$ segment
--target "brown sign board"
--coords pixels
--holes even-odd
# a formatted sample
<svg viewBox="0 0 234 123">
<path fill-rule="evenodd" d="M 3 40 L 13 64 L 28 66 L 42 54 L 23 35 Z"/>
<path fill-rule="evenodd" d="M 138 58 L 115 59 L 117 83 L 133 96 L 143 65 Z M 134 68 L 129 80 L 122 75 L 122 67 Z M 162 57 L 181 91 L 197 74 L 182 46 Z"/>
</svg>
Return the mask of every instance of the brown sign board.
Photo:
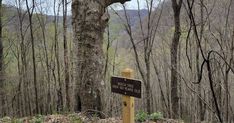
<svg viewBox="0 0 234 123">
<path fill-rule="evenodd" d="M 131 79 L 120 77 L 111 77 L 111 92 L 125 95 L 134 97 L 141 98 L 141 81 L 137 80 Z"/>
</svg>

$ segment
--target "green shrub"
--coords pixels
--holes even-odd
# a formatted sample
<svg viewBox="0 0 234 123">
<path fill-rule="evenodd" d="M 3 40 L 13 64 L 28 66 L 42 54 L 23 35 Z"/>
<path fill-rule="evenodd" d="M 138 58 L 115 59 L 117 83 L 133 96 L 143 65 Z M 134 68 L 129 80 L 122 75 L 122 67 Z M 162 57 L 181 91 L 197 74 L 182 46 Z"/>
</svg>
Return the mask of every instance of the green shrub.
<svg viewBox="0 0 234 123">
<path fill-rule="evenodd" d="M 143 122 L 147 120 L 149 116 L 146 112 L 142 111 L 139 111 L 138 113 L 137 111 L 136 118 L 135 117 L 136 121 Z"/>
<path fill-rule="evenodd" d="M 31 123 L 43 123 L 44 119 L 44 116 L 40 115 L 36 115 L 35 118 L 34 116 L 30 122 Z"/>
<path fill-rule="evenodd" d="M 4 118 L 0 119 L 0 123 L 10 123 L 11 122 L 11 118 L 9 117 L 2 117 Z"/>
<path fill-rule="evenodd" d="M 35 118 L 34 123 L 43 123 L 43 119 L 38 118 L 40 119 L 36 119 Z"/>
<path fill-rule="evenodd" d="M 13 119 L 11 123 L 24 123 L 23 120 L 24 119 Z"/>
<path fill-rule="evenodd" d="M 159 120 L 163 118 L 163 114 L 160 112 L 155 112 L 151 114 L 150 114 L 149 118 L 151 119 L 149 120 L 155 121 Z"/>
</svg>

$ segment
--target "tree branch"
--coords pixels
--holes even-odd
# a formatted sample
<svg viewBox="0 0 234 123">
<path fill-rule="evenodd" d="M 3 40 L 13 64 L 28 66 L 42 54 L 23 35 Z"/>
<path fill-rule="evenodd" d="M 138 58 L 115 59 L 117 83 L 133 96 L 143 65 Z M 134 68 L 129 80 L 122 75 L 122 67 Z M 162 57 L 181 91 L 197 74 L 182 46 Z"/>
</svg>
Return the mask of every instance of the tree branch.
<svg viewBox="0 0 234 123">
<path fill-rule="evenodd" d="M 132 1 L 130 0 L 106 0 L 106 6 L 108 6 L 112 4 L 116 3 L 120 2 L 119 3 L 123 4 L 128 1 Z"/>
</svg>

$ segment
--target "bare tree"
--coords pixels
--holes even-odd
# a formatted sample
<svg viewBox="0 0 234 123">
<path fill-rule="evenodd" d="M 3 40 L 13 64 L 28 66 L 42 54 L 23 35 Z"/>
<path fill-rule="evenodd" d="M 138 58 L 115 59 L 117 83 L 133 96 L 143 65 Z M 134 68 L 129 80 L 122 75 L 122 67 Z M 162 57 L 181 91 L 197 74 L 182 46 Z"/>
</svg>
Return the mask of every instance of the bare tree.
<svg viewBox="0 0 234 123">
<path fill-rule="evenodd" d="M 174 18 L 175 30 L 174 35 L 172 40 L 171 49 L 171 95 L 172 113 L 172 117 L 175 118 L 179 118 L 179 105 L 178 88 L 178 74 L 177 65 L 178 47 L 180 39 L 181 32 L 180 21 L 180 14 L 182 2 L 184 0 L 178 0 L 180 1 L 175 0 L 171 0 L 172 2 L 172 6 L 174 14 Z"/>
<path fill-rule="evenodd" d="M 61 80 L 60 66 L 60 62 L 59 58 L 60 54 L 59 49 L 60 49 L 59 45 L 58 32 L 58 25 L 59 17 L 60 3 L 56 4 L 58 1 L 54 0 L 53 8 L 54 14 L 54 21 L 53 19 L 54 27 L 54 46 L 55 60 L 57 71 L 56 70 L 57 74 L 57 78 L 59 87 L 58 86 L 57 94 L 58 98 L 57 103 L 57 111 L 63 111 L 64 107 L 64 102 L 63 91 L 63 87 L 62 89 L 63 84 Z M 56 76 L 54 76 L 55 78 L 56 80 Z M 56 6 L 57 5 L 59 6 Z"/>
<path fill-rule="evenodd" d="M 67 38 L 67 4 L 68 4 L 67 0 L 65 0 L 61 1 L 63 2 L 63 42 L 64 46 L 63 44 L 64 48 L 64 67 L 65 79 L 66 95 L 66 105 L 69 112 L 71 109 L 71 104 L 70 93 L 71 95 L 70 90 L 70 77 L 69 66 L 68 53 Z"/>
<path fill-rule="evenodd" d="M 15 2 L 17 6 L 17 19 L 19 20 L 16 26 L 17 30 L 19 30 L 17 36 L 17 37 L 20 41 L 19 45 L 19 50 L 16 56 L 18 56 L 17 62 L 18 66 L 19 83 L 16 92 L 15 97 L 17 101 L 15 108 L 20 110 L 15 114 L 18 116 L 24 116 L 30 114 L 30 115 L 32 114 L 31 105 L 30 101 L 28 100 L 29 94 L 27 93 L 29 90 L 28 86 L 29 82 L 27 77 L 28 69 L 28 63 L 27 59 L 28 47 L 29 43 L 25 41 L 26 33 L 29 27 L 27 23 L 26 26 L 26 28 L 24 28 L 24 23 L 27 12 L 24 12 L 22 9 L 22 1 L 20 0 L 16 0 Z"/>
<path fill-rule="evenodd" d="M 48 38 L 46 34 L 46 28 L 47 24 L 46 23 L 46 19 L 43 15 L 43 6 L 41 5 L 39 9 L 39 12 L 41 16 L 40 17 L 37 13 L 37 16 L 38 22 L 41 29 L 42 37 L 43 50 L 43 54 L 45 58 L 46 75 L 47 87 L 47 103 L 45 108 L 46 108 L 45 114 L 46 112 L 46 114 L 50 113 L 51 114 L 53 109 L 52 108 L 52 97 L 51 90 L 52 92 L 51 81 L 51 76 L 50 63 L 49 52 L 47 44 Z"/>
<path fill-rule="evenodd" d="M 138 32 L 134 32 L 132 27 L 130 18 L 127 13 L 126 7 L 124 5 L 123 8 L 125 13 L 124 16 L 126 18 L 122 19 L 122 17 L 116 12 L 115 12 L 122 20 L 126 20 L 127 21 L 123 24 L 131 42 L 135 60 L 137 68 L 143 81 L 145 91 L 146 105 L 146 109 L 148 113 L 152 113 L 154 105 L 152 104 L 153 102 L 152 95 L 152 91 L 151 84 L 152 86 L 151 79 L 151 71 L 152 59 L 151 61 L 152 55 L 152 51 L 155 41 L 156 34 L 159 24 L 160 18 L 161 20 L 162 9 L 158 16 L 156 12 L 153 12 L 154 2 L 156 1 L 152 0 L 147 0 L 145 1 L 147 6 L 147 17 L 145 18 L 141 17 L 140 8 L 140 4 L 139 0 L 137 0 L 138 6 L 138 10 L 139 27 L 140 31 Z M 142 64 L 141 61 L 141 55 L 143 55 L 144 62 Z M 157 3 L 162 3 L 162 1 L 158 0 Z M 136 40 L 137 38 L 141 39 L 137 42 Z M 143 52 L 143 54 L 140 53 Z"/>
<path fill-rule="evenodd" d="M 40 111 L 39 110 L 39 102 L 38 91 L 37 76 L 36 62 L 35 51 L 34 39 L 33 30 L 33 22 L 32 22 L 33 20 L 32 19 L 35 7 L 35 2 L 36 1 L 32 0 L 32 7 L 29 6 L 29 4 L 28 0 L 26 0 L 27 11 L 29 19 L 30 34 L 31 38 L 31 44 L 32 52 L 33 68 L 33 77 L 34 85 L 35 97 L 36 111 L 37 115 Z"/>
<path fill-rule="evenodd" d="M 1 104 L 0 108 L 1 108 L 5 105 L 4 102 L 4 91 L 3 87 L 4 89 L 3 85 L 4 87 L 3 81 L 4 83 L 3 79 L 4 81 L 3 76 L 3 62 L 4 64 L 3 59 L 3 55 L 4 57 L 3 52 L 3 45 L 2 30 L 2 9 L 3 11 L 2 6 L 2 0 L 0 0 L 0 106 Z M 3 110 L 0 114 L 0 116 L 4 115 L 4 111 Z"/>
<path fill-rule="evenodd" d="M 223 106 L 222 101 L 222 94 L 221 96 L 222 91 L 220 75 L 222 71 L 222 73 L 224 77 L 224 84 L 226 87 L 228 83 L 228 79 L 227 77 L 229 72 L 232 71 L 233 73 L 233 69 L 231 65 L 232 58 L 233 56 L 229 58 L 226 52 L 233 54 L 233 49 L 229 47 L 233 47 L 232 40 L 233 39 L 229 39 L 231 43 L 227 45 L 225 44 L 228 43 L 228 39 L 226 35 L 229 31 L 227 31 L 227 29 L 230 7 L 232 0 L 230 1 L 229 6 L 227 10 L 226 22 L 225 23 L 224 34 L 221 33 L 223 32 L 217 29 L 212 31 L 210 23 L 208 20 L 209 34 L 214 38 L 218 45 L 217 45 L 221 50 L 217 51 L 213 50 L 217 48 L 210 47 L 214 49 L 209 49 L 205 53 L 206 48 L 205 51 L 202 46 L 202 37 L 201 39 L 202 33 L 200 33 L 200 38 L 198 32 L 198 28 L 195 19 L 195 13 L 193 12 L 194 4 L 194 0 L 191 1 L 187 0 L 187 4 L 188 8 L 187 13 L 189 14 L 189 18 L 191 22 L 192 27 L 196 40 L 198 50 L 199 49 L 202 56 L 203 61 L 201 65 L 200 70 L 198 73 L 198 82 L 194 83 L 199 85 L 201 81 L 203 76 L 204 66 L 206 65 L 208 81 L 209 81 L 210 95 L 210 97 L 212 101 L 210 102 L 213 107 L 215 111 L 214 114 L 218 121 L 222 123 L 223 122 L 229 122 L 228 115 L 229 109 L 225 110 L 228 106 L 228 99 L 229 91 L 227 87 L 223 88 L 225 89 L 225 93 L 224 97 L 226 97 L 227 98 L 223 101 L 225 106 Z M 214 32 L 215 33 L 216 30 L 220 36 L 218 39 Z M 207 37 L 203 39 L 207 42 Z M 201 29 L 202 29 L 204 25 L 202 23 Z M 208 13 L 208 17 L 209 19 L 209 14 L 212 12 Z M 201 5 L 205 7 L 206 8 L 203 4 Z M 224 111 L 222 111 L 223 109 L 224 108 Z M 216 25 L 215 28 L 217 28 Z M 217 58 L 218 56 L 219 60 Z M 220 65 L 223 64 L 225 65 Z M 226 67 L 221 67 L 224 66 Z M 224 73 L 223 71 L 224 68 Z"/>
</svg>

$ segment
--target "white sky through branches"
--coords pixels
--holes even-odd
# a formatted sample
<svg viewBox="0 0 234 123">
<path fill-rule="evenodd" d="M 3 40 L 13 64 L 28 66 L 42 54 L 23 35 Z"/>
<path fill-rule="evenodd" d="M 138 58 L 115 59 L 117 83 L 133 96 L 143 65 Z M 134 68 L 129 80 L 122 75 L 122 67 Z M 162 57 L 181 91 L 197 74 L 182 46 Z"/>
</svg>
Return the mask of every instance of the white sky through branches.
<svg viewBox="0 0 234 123">
<path fill-rule="evenodd" d="M 43 13 L 46 14 L 50 15 L 54 15 L 53 8 L 54 0 L 35 0 L 35 1 L 37 5 L 38 6 L 41 6 L 36 8 L 38 9 L 35 11 L 38 12 L 42 9 L 43 9 Z M 137 0 L 132 0 L 127 2 L 125 3 L 127 4 L 125 4 L 128 9 L 138 9 Z M 17 0 L 3 0 L 3 4 L 14 5 L 12 6 L 17 6 L 17 5 L 16 1 L 19 1 Z M 146 8 L 146 0 L 139 0 L 140 5 L 140 9 L 142 9 Z M 118 10 L 121 10 L 122 9 L 121 4 L 113 4 L 112 7 Z M 68 13 L 70 16 L 71 12 L 71 4 L 69 4 L 68 7 Z M 24 1 L 24 2 L 21 3 L 21 4 L 23 8 L 27 6 L 25 6 L 25 2 L 25 0 L 20 0 L 23 1 Z M 60 13 L 62 9 L 62 5 L 60 8 Z M 30 4 L 31 1 L 32 0 L 28 0 Z M 59 0 L 57 1 L 55 2 L 57 2 L 61 1 Z M 67 0 L 70 1 L 72 0 Z"/>
</svg>

